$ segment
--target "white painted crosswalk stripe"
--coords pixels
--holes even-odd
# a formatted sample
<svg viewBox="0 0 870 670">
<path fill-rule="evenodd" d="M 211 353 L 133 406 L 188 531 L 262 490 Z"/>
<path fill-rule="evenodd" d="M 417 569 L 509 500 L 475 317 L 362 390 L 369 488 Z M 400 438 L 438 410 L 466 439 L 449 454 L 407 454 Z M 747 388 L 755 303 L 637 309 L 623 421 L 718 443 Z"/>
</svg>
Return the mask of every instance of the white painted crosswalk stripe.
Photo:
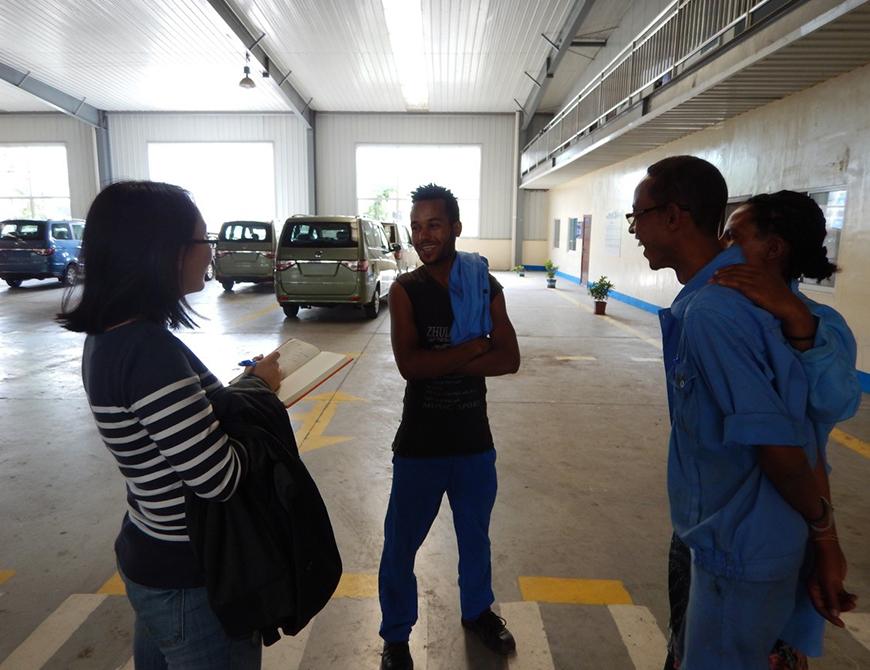
<svg viewBox="0 0 870 670">
<path fill-rule="evenodd" d="M 107 597 L 103 594 L 75 594 L 70 596 L 18 647 L 0 665 L 0 670 L 30 670 L 40 668 L 50 659 Z"/>
<path fill-rule="evenodd" d="M 847 629 L 858 642 L 863 645 L 866 649 L 870 650 L 870 613 L 846 613 L 841 616 Z"/>
<path fill-rule="evenodd" d="M 651 612 L 645 607 L 634 605 L 608 605 L 609 610 L 636 670 L 659 670 L 663 667 L 666 656 L 666 641 Z"/>
<path fill-rule="evenodd" d="M 545 631 L 538 603 L 529 601 L 509 603 L 501 604 L 499 608 L 502 617 L 507 621 L 509 629 L 514 636 L 517 644 L 517 654 L 508 658 L 508 667 L 512 670 L 554 670 L 554 664 L 550 650 L 549 642 Z"/>
</svg>

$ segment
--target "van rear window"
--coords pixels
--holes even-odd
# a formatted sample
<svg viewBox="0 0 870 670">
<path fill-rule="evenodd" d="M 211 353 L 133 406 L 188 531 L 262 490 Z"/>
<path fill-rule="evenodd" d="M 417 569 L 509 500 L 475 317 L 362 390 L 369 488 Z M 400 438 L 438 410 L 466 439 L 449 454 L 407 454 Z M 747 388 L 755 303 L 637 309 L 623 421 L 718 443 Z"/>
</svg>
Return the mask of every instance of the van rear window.
<svg viewBox="0 0 870 670">
<path fill-rule="evenodd" d="M 5 221 L 0 224 L 0 238 L 10 239 L 31 240 L 43 240 L 45 237 L 45 222 L 31 221 Z"/>
<path fill-rule="evenodd" d="M 343 222 L 290 222 L 286 225 L 281 243 L 282 247 L 357 247 L 359 237 L 358 226 Z"/>
<path fill-rule="evenodd" d="M 257 242 L 272 242 L 272 224 L 256 222 L 239 222 L 229 222 L 224 224 L 221 230 L 219 239 L 226 241 Z"/>
</svg>

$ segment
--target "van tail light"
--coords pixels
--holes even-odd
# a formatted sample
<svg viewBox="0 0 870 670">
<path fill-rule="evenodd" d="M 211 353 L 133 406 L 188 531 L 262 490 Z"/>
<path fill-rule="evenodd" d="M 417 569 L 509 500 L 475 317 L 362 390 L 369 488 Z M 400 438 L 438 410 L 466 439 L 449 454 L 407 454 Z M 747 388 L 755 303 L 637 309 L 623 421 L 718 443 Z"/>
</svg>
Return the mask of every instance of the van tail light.
<svg viewBox="0 0 870 670">
<path fill-rule="evenodd" d="M 267 258 L 270 259 L 274 259 L 275 255 L 275 253 L 273 252 L 263 252 L 262 255 Z"/>
<path fill-rule="evenodd" d="M 282 271 L 290 269 L 296 265 L 296 261 L 290 260 L 284 260 L 282 261 L 276 261 L 275 267 L 277 271 Z"/>
<path fill-rule="evenodd" d="M 367 272 L 369 269 L 369 260 L 362 260 L 360 261 L 341 261 L 341 265 L 355 272 Z"/>
<path fill-rule="evenodd" d="M 50 256 L 55 253 L 55 248 L 38 248 L 30 250 L 34 253 L 40 256 L 44 256 L 45 257 Z"/>
<path fill-rule="evenodd" d="M 233 253 L 225 250 L 215 251 L 215 258 L 221 258 L 225 257 L 231 253 Z"/>
</svg>

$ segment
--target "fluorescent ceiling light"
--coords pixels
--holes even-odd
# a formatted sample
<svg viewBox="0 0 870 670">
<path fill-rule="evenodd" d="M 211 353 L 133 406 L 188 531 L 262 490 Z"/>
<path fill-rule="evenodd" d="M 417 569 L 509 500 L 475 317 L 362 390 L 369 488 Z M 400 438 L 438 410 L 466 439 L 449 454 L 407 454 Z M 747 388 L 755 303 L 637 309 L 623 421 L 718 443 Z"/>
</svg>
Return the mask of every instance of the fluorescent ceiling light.
<svg viewBox="0 0 870 670">
<path fill-rule="evenodd" d="M 407 110 L 424 110 L 428 108 L 428 67 L 424 57 L 423 44 L 423 23 L 421 7 L 421 0 L 382 0 L 384 12 L 396 67 L 399 75 L 400 84 Z"/>
</svg>

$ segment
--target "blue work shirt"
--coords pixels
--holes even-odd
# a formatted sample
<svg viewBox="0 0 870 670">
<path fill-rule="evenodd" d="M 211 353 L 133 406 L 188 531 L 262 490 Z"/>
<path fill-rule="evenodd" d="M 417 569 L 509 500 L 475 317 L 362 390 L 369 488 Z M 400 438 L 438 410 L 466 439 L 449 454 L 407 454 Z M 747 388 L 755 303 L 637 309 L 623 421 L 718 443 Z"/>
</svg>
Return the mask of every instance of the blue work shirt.
<svg viewBox="0 0 870 670">
<path fill-rule="evenodd" d="M 674 532 L 692 549 L 693 560 L 709 572 L 729 578 L 750 581 L 778 580 L 799 571 L 804 558 L 808 532 L 805 520 L 780 495 L 759 468 L 757 445 L 792 446 L 805 449 L 810 462 L 815 464 L 816 438 L 807 416 L 808 383 L 797 356 L 782 335 L 780 322 L 737 291 L 708 282 L 720 267 L 746 262 L 740 249 L 735 245 L 721 253 L 691 279 L 677 296 L 670 309 L 660 310 L 671 425 L 668 470 L 668 488 Z"/>
</svg>

